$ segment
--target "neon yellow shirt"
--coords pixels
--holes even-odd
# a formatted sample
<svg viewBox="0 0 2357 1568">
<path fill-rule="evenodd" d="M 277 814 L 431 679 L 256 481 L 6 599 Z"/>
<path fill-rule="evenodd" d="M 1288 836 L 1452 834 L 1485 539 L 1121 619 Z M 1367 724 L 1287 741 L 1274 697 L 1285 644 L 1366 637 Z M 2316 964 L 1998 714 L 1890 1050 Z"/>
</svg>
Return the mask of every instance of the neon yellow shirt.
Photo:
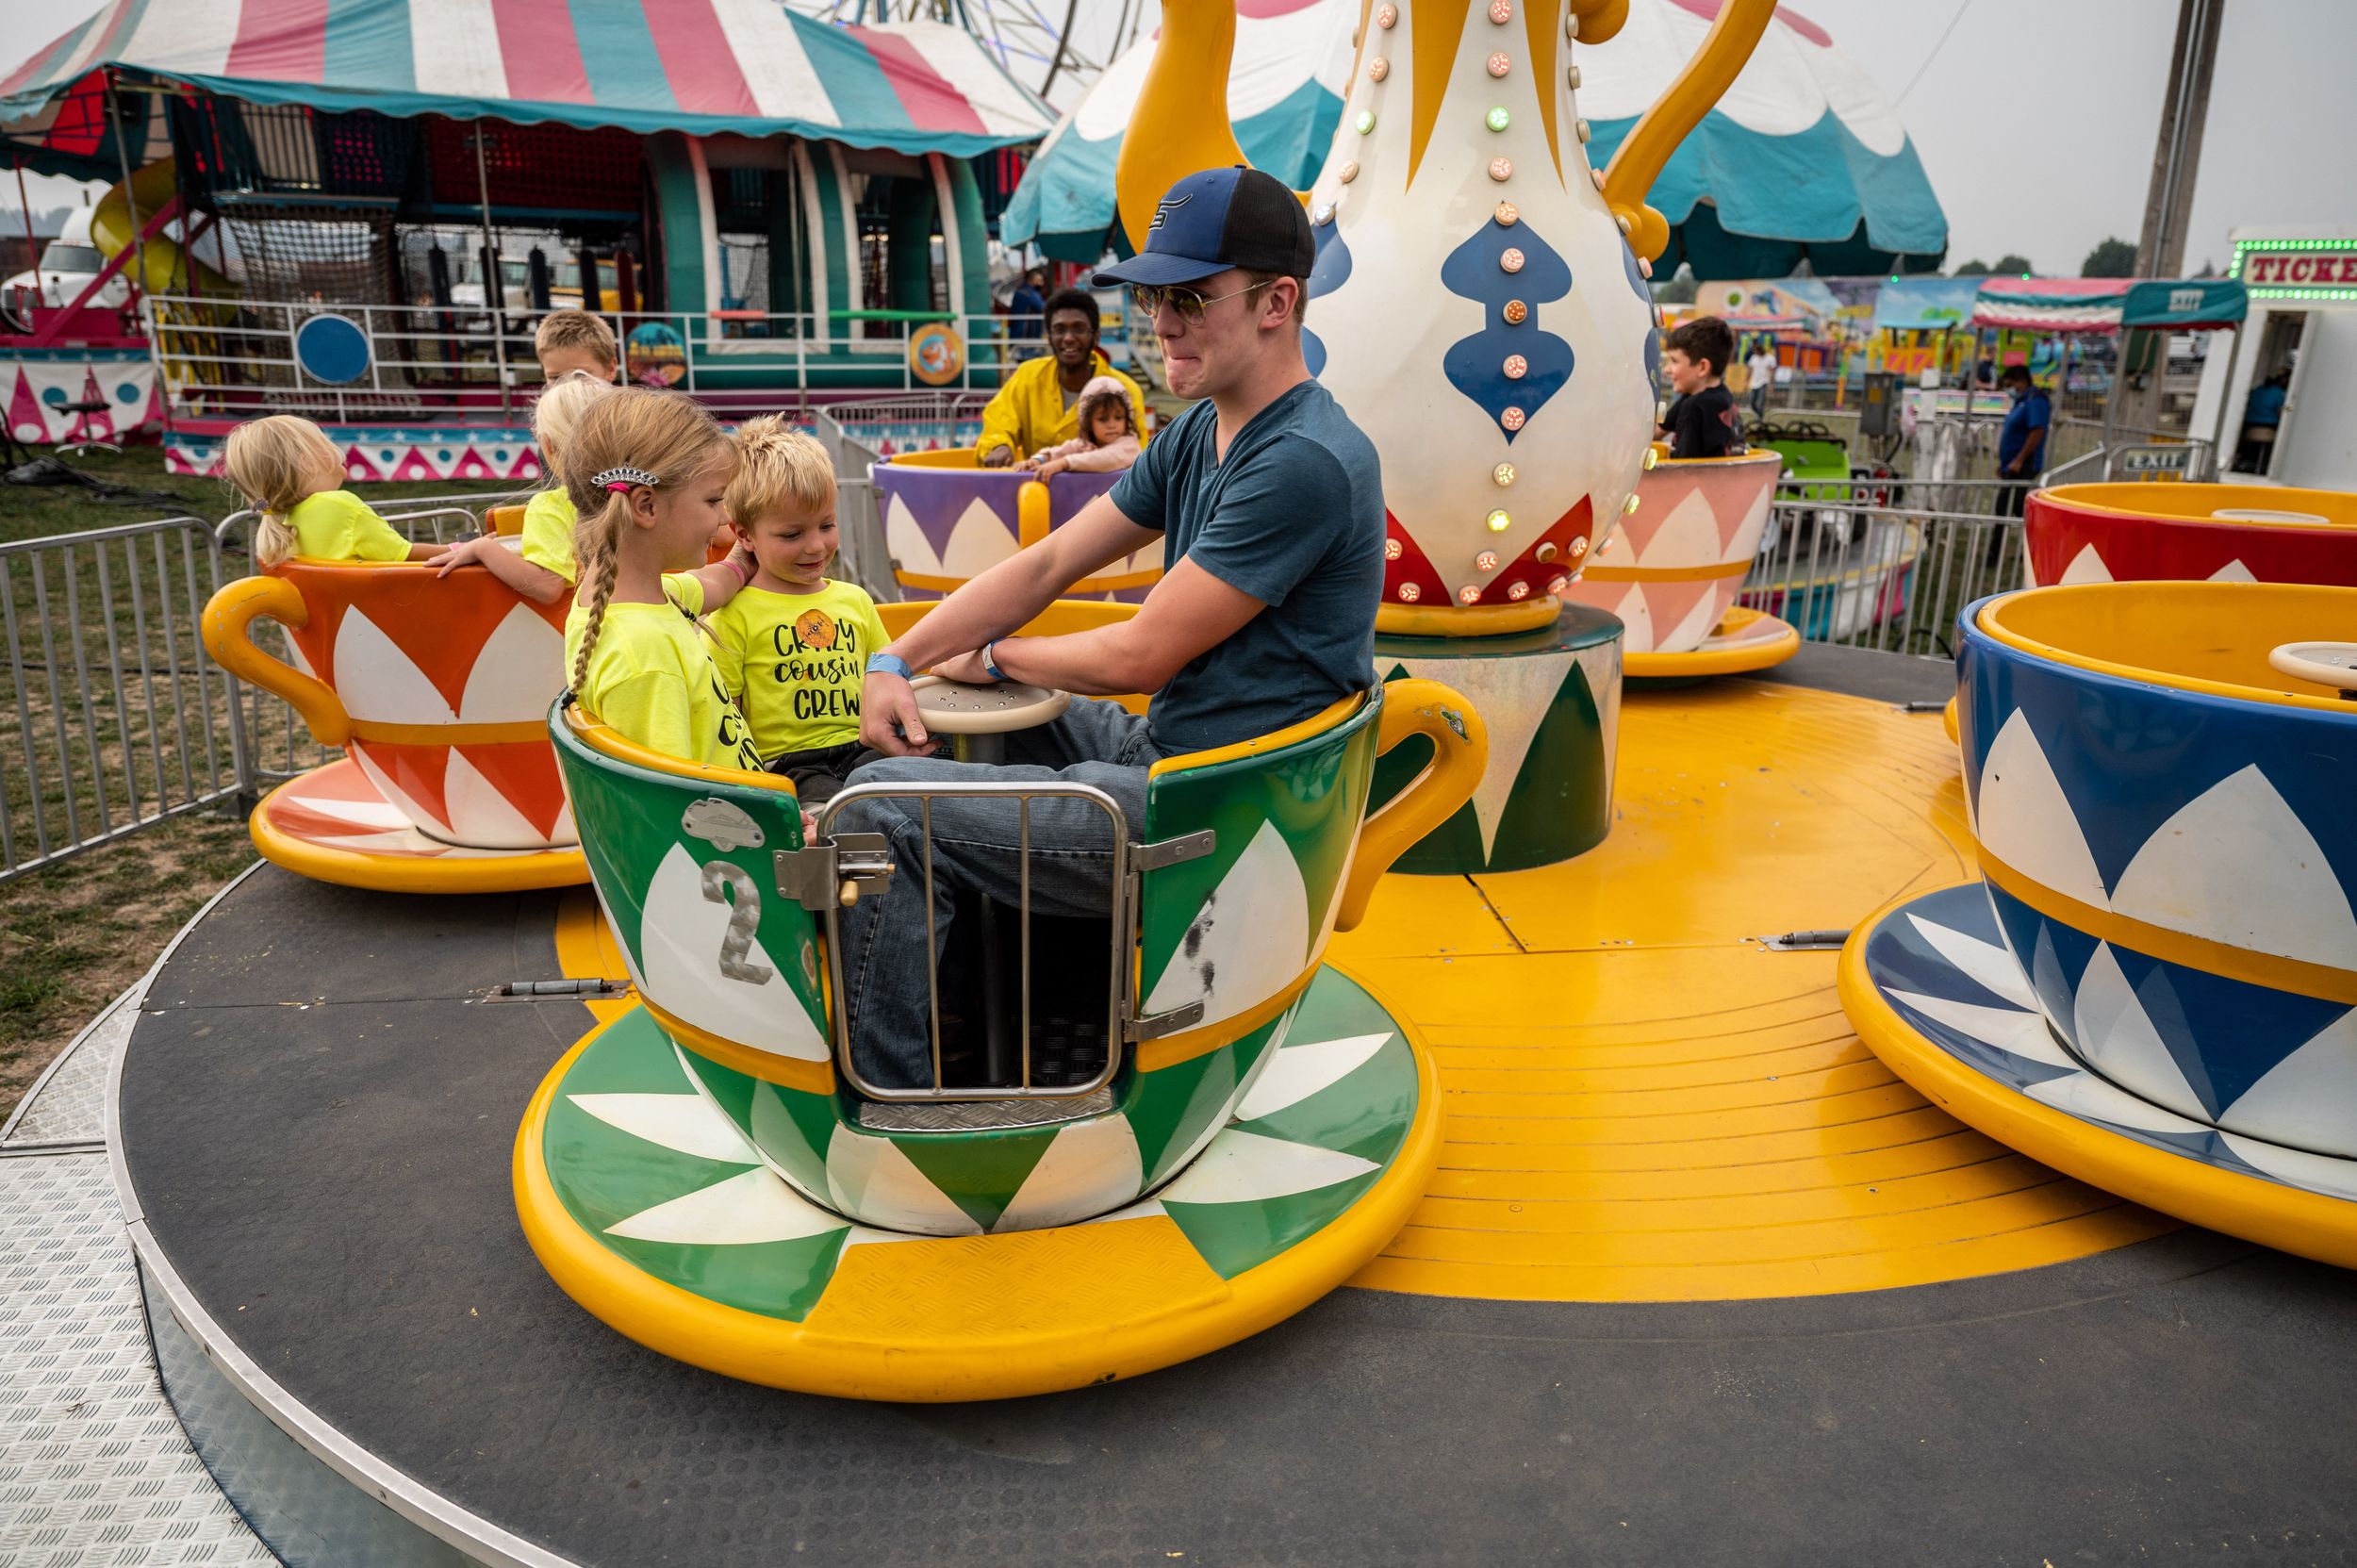
<svg viewBox="0 0 2357 1568">
<path fill-rule="evenodd" d="M 756 750 L 766 759 L 783 752 L 844 745 L 859 738 L 859 699 L 867 658 L 889 641 L 871 597 L 854 584 L 829 579 L 816 593 L 786 594 L 747 586 L 708 619 L 722 685 L 742 704 Z"/>
<path fill-rule="evenodd" d="M 760 767 L 741 717 L 723 688 L 705 636 L 691 619 L 672 604 L 613 602 L 606 609 L 583 685 L 576 694 L 585 710 L 634 742 L 670 755 L 712 766 L 754 770 Z M 567 669 L 571 670 L 587 621 L 587 608 L 576 604 L 567 619 Z"/>
<path fill-rule="evenodd" d="M 572 583 L 578 580 L 573 540 L 578 514 L 568 493 L 562 487 L 536 492 L 527 503 L 522 523 L 519 553 L 522 558 Z"/>
<path fill-rule="evenodd" d="M 977 443 L 978 457 L 1002 446 L 1013 445 L 1020 456 L 1028 456 L 1078 436 L 1077 396 L 1067 404 L 1052 355 L 1026 360 L 1008 379 L 983 409 L 983 431 Z M 1112 368 L 1101 351 L 1096 355 L 1092 375 L 1109 375 L 1122 384 L 1129 396 L 1134 430 L 1144 432 L 1146 428 L 1144 400 L 1134 381 Z"/>
<path fill-rule="evenodd" d="M 287 513 L 287 521 L 295 534 L 294 555 L 312 559 L 397 561 L 407 559 L 411 543 L 348 490 L 338 489 L 315 493 L 297 503 Z"/>
</svg>

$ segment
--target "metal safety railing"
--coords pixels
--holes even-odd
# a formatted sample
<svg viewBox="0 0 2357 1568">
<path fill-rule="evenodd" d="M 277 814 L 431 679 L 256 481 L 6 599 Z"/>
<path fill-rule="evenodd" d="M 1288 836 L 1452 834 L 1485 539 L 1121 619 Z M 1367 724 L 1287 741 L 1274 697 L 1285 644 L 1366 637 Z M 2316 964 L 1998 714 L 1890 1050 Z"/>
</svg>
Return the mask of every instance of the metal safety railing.
<svg viewBox="0 0 2357 1568">
<path fill-rule="evenodd" d="M 1951 658 L 1957 613 L 1975 599 L 2026 585 L 2026 551 L 2021 520 L 1996 510 L 2012 486 L 1987 481 L 1920 481 L 1893 478 L 1853 482 L 1847 495 L 1802 494 L 1800 485 L 1781 486 L 1762 544 L 1739 595 L 1738 604 L 1778 616 L 1800 631 L 1803 640 L 1936 658 Z"/>
<path fill-rule="evenodd" d="M 187 516 L 0 544 L 0 629 L 10 656 L 0 692 L 0 878 L 43 867 L 174 816 L 236 797 L 240 778 L 230 739 L 219 719 L 231 700 L 227 676 L 206 658 L 198 631 L 202 609 L 218 581 L 211 522 Z"/>
<path fill-rule="evenodd" d="M 200 633 L 204 607 L 225 582 L 250 569 L 249 533 L 255 515 L 247 510 L 218 521 L 189 515 L 0 544 L 0 635 L 8 658 L 0 672 L 0 881 L 51 865 L 181 814 L 218 805 L 250 807 L 267 784 L 334 760 L 285 702 L 236 680 L 208 658 Z M 385 516 L 414 541 L 448 541 L 474 522 L 474 507 L 514 500 L 512 495 L 432 497 L 400 503 Z"/>
<path fill-rule="evenodd" d="M 1132 986 L 1135 949 L 1128 821 L 1120 803 L 1101 790 L 1081 784 L 896 783 L 853 785 L 833 796 L 817 813 L 814 841 L 819 856 L 807 886 L 783 889 L 823 912 L 835 1055 L 847 1082 L 880 1107 L 965 1104 L 975 1107 L 964 1125 L 981 1126 L 1021 1117 L 1020 1102 L 1062 1102 L 1063 1109 L 1107 1087 L 1118 1069 Z M 1065 1064 L 1054 1074 L 1040 1073 L 1040 1022 L 1035 1016 L 1034 903 L 1031 871 L 1032 801 L 1049 799 L 1080 801 L 1104 813 L 1112 845 L 1102 903 L 1111 929 L 1101 1025 L 1102 1061 Z M 911 1088 L 876 1085 L 858 1060 L 841 954 L 842 908 L 863 896 L 849 881 L 837 898 L 837 870 L 865 882 L 914 877 L 922 889 L 925 969 L 931 1084 Z M 977 1081 L 952 1085 L 946 1065 L 940 939 L 946 921 L 935 874 L 934 804 L 941 800 L 1001 801 L 1016 809 L 1014 955 L 1008 956 L 1007 908 L 985 896 L 975 910 L 981 928 L 972 1005 L 980 1011 Z M 915 801 L 921 846 L 915 865 L 888 864 L 882 835 L 835 834 L 834 826 L 847 808 L 873 800 Z M 1094 1057 L 1098 1028 L 1093 1017 L 1062 1019 L 1077 1037 L 1070 1056 Z M 863 869 L 854 872 L 834 858 L 841 850 L 858 852 Z M 1068 949 L 1056 954 L 1057 968 L 1070 973 L 1076 959 Z"/>
<path fill-rule="evenodd" d="M 225 299 L 213 296 L 157 294 L 144 305 L 167 401 L 176 412 L 215 417 L 261 412 L 302 413 L 334 421 L 466 412 L 518 421 L 541 380 L 533 337 L 540 313 L 513 305 L 494 314 L 479 304 L 444 305 Z M 1045 351 L 1036 318 L 920 312 L 793 313 L 717 309 L 713 311 L 611 313 L 626 382 L 678 388 L 717 404 L 764 409 L 805 402 L 810 388 L 875 387 L 930 395 L 912 351 L 931 327 L 946 323 L 959 336 L 956 355 L 940 357 L 934 384 L 950 391 L 993 390 L 1026 358 Z M 314 320 L 333 316 L 350 325 L 330 328 L 337 352 L 303 354 L 298 339 Z"/>
</svg>

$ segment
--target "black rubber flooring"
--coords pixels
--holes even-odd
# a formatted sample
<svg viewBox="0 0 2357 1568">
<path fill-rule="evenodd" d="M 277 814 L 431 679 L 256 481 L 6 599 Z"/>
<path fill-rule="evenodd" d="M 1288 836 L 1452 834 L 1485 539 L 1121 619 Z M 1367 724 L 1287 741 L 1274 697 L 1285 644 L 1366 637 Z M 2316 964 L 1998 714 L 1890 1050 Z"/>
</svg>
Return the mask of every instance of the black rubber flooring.
<svg viewBox="0 0 2357 1568">
<path fill-rule="evenodd" d="M 2357 1277 L 2195 1230 L 2048 1269 L 1907 1291 L 1749 1303 L 1608 1307 L 1445 1301 L 1346 1289 L 1254 1341 L 1136 1381 L 991 1407 L 894 1408 L 829 1401 L 737 1384 L 659 1358 L 615 1335 L 554 1290 L 523 1243 L 510 1204 L 509 1152 L 527 1096 L 588 1018 L 575 1003 L 485 1003 L 480 994 L 506 979 L 554 977 L 551 895 L 430 900 L 334 889 L 265 867 L 226 898 L 157 976 L 127 1050 L 120 1109 L 122 1146 L 154 1235 L 213 1316 L 267 1372 L 341 1431 L 466 1508 L 583 1564 L 887 1563 L 1969 1563 L 2332 1562 L 2357 1556 Z"/>
</svg>

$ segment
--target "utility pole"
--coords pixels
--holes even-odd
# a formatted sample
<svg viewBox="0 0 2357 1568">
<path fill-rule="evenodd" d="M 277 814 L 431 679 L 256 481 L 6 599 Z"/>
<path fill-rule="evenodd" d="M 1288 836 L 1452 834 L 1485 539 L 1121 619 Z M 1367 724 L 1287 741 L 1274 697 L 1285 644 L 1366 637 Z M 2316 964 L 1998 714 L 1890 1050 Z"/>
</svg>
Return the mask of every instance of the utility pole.
<svg viewBox="0 0 2357 1568">
<path fill-rule="evenodd" d="M 2182 0 L 2134 271 L 2138 277 L 2169 278 L 2183 273 L 2188 224 L 2225 0 Z M 2119 346 L 2121 374 L 2115 379 L 2111 420 L 2133 429 L 2153 427 L 2159 412 L 2159 385 L 2166 361 L 2166 334 L 2123 334 Z"/>
</svg>

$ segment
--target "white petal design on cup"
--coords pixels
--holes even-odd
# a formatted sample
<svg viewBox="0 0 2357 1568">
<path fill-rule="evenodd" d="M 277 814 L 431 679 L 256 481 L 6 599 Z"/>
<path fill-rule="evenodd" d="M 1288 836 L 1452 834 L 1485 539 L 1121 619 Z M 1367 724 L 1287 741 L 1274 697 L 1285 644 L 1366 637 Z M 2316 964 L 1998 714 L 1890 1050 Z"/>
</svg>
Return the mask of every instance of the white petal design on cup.
<svg viewBox="0 0 2357 1568">
<path fill-rule="evenodd" d="M 457 717 L 423 672 L 387 634 L 355 607 L 347 610 L 338 627 L 332 664 L 337 694 L 346 711 L 354 718 L 383 723 L 448 725 Z"/>
<path fill-rule="evenodd" d="M 509 611 L 477 652 L 461 697 L 458 718 L 465 723 L 536 722 L 544 719 L 551 702 L 565 685 L 563 635 L 529 608 L 519 604 Z"/>
<path fill-rule="evenodd" d="M 2108 907 L 2108 896 L 2069 802 L 2023 711 L 2017 709 L 2001 728 L 1981 769 L 1976 816 L 1983 846 L 1999 860 L 2041 885 L 2099 909 Z"/>
<path fill-rule="evenodd" d="M 2322 849 L 2255 764 L 2224 779 L 2177 811 L 2144 843 L 2118 880 L 2110 903 L 2118 914 L 2241 949 L 2341 968 L 2357 968 L 2357 916 Z"/>
</svg>

